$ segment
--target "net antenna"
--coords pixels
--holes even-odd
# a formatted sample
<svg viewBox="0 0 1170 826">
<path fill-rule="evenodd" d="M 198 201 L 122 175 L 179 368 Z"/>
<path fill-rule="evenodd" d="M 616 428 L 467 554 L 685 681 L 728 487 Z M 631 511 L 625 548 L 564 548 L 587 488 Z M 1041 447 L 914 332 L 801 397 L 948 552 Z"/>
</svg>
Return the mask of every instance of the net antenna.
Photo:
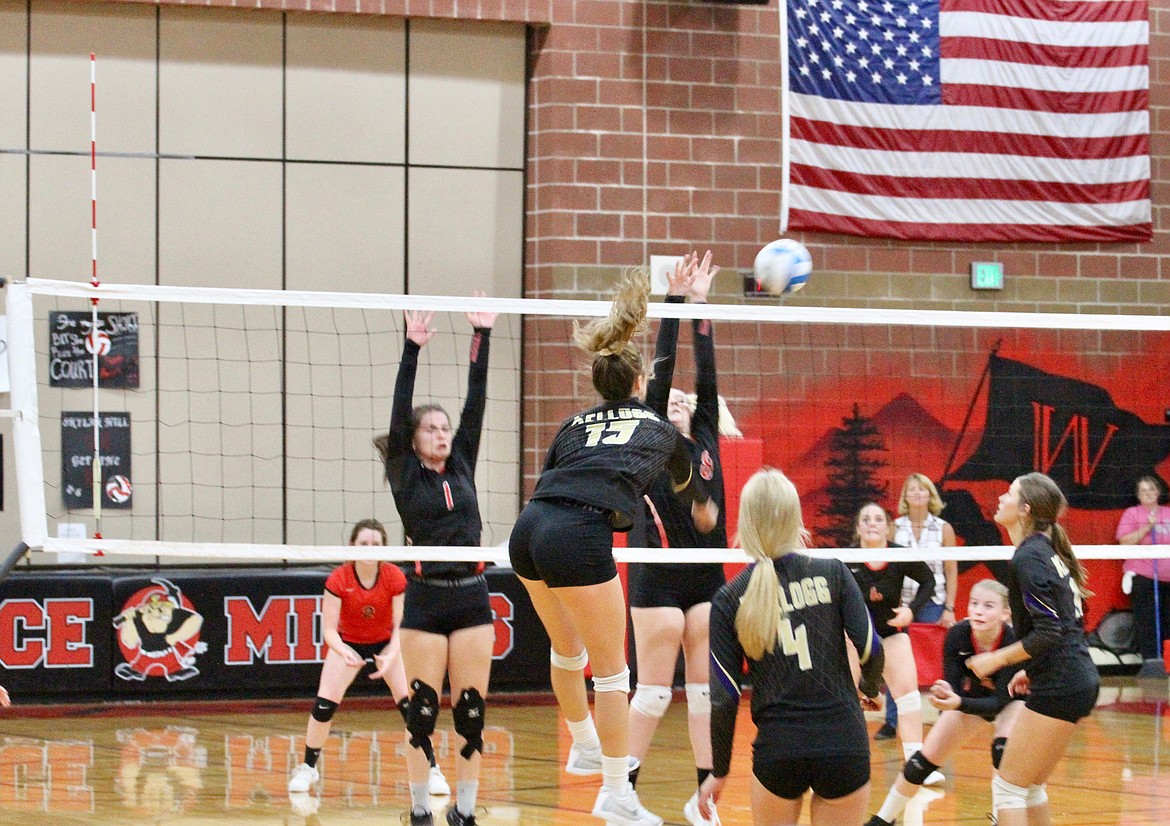
<svg viewBox="0 0 1170 826">
<path fill-rule="evenodd" d="M 87 351 L 91 354 L 91 366 L 93 401 L 93 417 L 92 496 L 95 526 L 94 538 L 101 539 L 102 495 L 102 472 L 100 438 L 99 357 L 104 351 L 109 351 L 109 337 L 101 331 L 98 311 L 99 297 L 90 298 L 91 312 L 90 328 L 85 338 Z M 96 56 L 92 51 L 90 55 L 91 199 L 91 248 L 92 264 L 90 285 L 95 288 L 99 288 L 97 245 L 97 181 L 96 158 Z"/>
</svg>

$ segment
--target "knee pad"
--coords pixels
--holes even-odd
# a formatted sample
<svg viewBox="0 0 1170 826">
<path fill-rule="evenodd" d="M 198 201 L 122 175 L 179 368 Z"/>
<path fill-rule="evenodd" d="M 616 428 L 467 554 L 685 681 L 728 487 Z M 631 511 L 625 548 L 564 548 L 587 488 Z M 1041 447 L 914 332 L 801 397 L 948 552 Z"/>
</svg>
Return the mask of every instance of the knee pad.
<svg viewBox="0 0 1170 826">
<path fill-rule="evenodd" d="M 1029 789 L 1009 783 L 997 774 L 992 781 L 992 788 L 993 808 L 996 813 L 1003 810 L 1014 809 L 1027 809 Z"/>
<path fill-rule="evenodd" d="M 324 723 L 331 720 L 339 704 L 336 702 L 318 696 L 315 701 L 311 713 L 312 719 Z"/>
<path fill-rule="evenodd" d="M 998 737 L 993 739 L 991 746 L 991 754 L 993 767 L 998 770 L 1007 742 L 1007 738 L 1003 737 Z"/>
<path fill-rule="evenodd" d="M 588 662 L 588 652 L 584 648 L 577 656 L 568 656 L 562 655 L 550 648 L 550 659 L 552 666 L 563 670 L 572 671 L 583 671 Z"/>
<path fill-rule="evenodd" d="M 482 734 L 484 726 L 485 701 L 476 688 L 470 688 L 462 691 L 459 699 L 453 709 L 453 720 L 455 732 L 464 738 L 466 742 L 459 753 L 465 759 L 470 759 L 474 752 L 483 752 L 483 743 Z"/>
<path fill-rule="evenodd" d="M 937 765 L 926 759 L 921 751 L 916 751 L 905 763 L 902 774 L 905 779 L 913 785 L 920 786 L 924 784 L 926 779 L 930 774 L 938 769 Z"/>
<path fill-rule="evenodd" d="M 630 704 L 630 708 L 639 712 L 645 716 L 657 719 L 663 717 L 672 700 L 672 691 L 670 687 L 657 685 L 649 685 L 639 683 Z"/>
<path fill-rule="evenodd" d="M 1048 802 L 1048 797 L 1046 793 L 1046 784 L 1031 785 L 1028 790 L 1027 805 L 1029 808 L 1041 805 Z"/>
<path fill-rule="evenodd" d="M 685 686 L 686 696 L 689 713 L 698 715 L 710 713 L 711 709 L 709 683 L 687 683 Z"/>
<path fill-rule="evenodd" d="M 424 743 L 429 743 L 429 738 L 435 728 L 439 706 L 439 698 L 435 689 L 415 678 L 411 683 L 410 687 L 412 692 L 408 708 L 407 729 L 411 736 L 410 743 L 414 748 L 424 748 Z"/>
<path fill-rule="evenodd" d="M 920 713 L 922 708 L 921 697 L 918 691 L 915 690 L 895 699 L 895 704 L 898 710 L 899 715 L 914 713 Z"/>
<path fill-rule="evenodd" d="M 594 692 L 620 692 L 628 694 L 630 690 L 630 673 L 628 666 L 623 668 L 621 672 L 610 676 L 602 677 L 595 675 L 593 676 Z"/>
</svg>

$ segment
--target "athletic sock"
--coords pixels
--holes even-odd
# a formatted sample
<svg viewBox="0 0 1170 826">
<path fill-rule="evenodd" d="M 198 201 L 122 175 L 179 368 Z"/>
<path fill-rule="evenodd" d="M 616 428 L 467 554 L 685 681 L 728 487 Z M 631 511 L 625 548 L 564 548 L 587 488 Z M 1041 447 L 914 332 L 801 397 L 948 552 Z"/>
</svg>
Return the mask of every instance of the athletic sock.
<svg viewBox="0 0 1170 826">
<path fill-rule="evenodd" d="M 466 816 L 470 816 L 474 814 L 478 787 L 479 783 L 477 780 L 459 780 L 456 784 L 456 807 L 459 812 Z"/>
<path fill-rule="evenodd" d="M 885 800 L 877 814 L 881 818 L 889 823 L 894 823 L 902 814 L 906 806 L 911 798 L 900 793 L 895 788 L 891 788 Z"/>
<path fill-rule="evenodd" d="M 318 761 L 322 749 L 306 747 L 304 755 L 304 763 L 310 767 L 314 767 Z"/>
<path fill-rule="evenodd" d="M 697 785 L 701 787 L 706 778 L 712 774 L 713 769 L 709 768 L 702 768 L 696 767 L 697 781 Z"/>
<path fill-rule="evenodd" d="M 412 806 L 412 812 L 419 815 L 424 814 L 430 811 L 430 802 L 429 783 L 410 783 L 410 791 Z"/>
<path fill-rule="evenodd" d="M 587 715 L 586 719 L 579 721 L 566 721 L 570 733 L 575 744 L 580 748 L 587 751 L 595 751 L 600 749 L 600 743 L 592 715 Z"/>
<path fill-rule="evenodd" d="M 624 798 L 631 788 L 629 781 L 629 761 L 628 756 L 614 757 L 603 755 L 601 759 L 603 779 L 603 786 L 609 789 L 615 797 Z"/>
</svg>

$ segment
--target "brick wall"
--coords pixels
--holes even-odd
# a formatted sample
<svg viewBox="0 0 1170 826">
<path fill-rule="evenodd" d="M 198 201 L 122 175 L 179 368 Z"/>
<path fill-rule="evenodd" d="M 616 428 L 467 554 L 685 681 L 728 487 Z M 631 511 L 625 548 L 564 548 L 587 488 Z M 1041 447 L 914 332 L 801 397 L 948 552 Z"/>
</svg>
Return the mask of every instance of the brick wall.
<svg viewBox="0 0 1170 826">
<path fill-rule="evenodd" d="M 694 0 L 356 0 L 239 3 L 201 0 L 199 5 L 450 18 L 521 21 L 534 24 L 532 41 L 527 208 L 526 286 L 528 295 L 599 297 L 623 267 L 647 262 L 649 255 L 710 247 L 724 268 L 748 268 L 758 248 L 778 235 L 780 140 L 778 7 L 720 5 Z M 1151 0 L 1150 56 L 1154 234 L 1151 244 L 985 245 L 913 243 L 804 234 L 818 267 L 808 287 L 789 303 L 811 305 L 1170 314 L 1170 240 L 1167 230 L 1170 142 L 1170 0 Z M 549 320 L 529 327 L 525 408 L 525 474 L 530 486 L 557 421 L 593 398 L 580 358 L 567 346 L 568 323 Z M 721 339 L 720 369 L 728 375 L 728 396 L 755 400 L 774 376 L 815 376 L 829 368 L 830 357 L 805 333 L 792 332 L 782 348 L 760 347 L 778 334 L 773 330 L 736 328 Z M 985 352 L 987 336 L 976 336 L 948 356 L 916 354 L 924 342 L 911 342 L 903 354 L 919 373 L 953 374 L 971 367 L 964 359 Z M 990 259 L 1004 262 L 1008 283 L 1002 294 L 973 294 L 967 286 L 969 261 Z M 900 358 L 860 344 L 836 357 L 844 370 L 881 371 Z M 726 277 L 717 283 L 718 300 L 738 300 L 739 278 Z"/>
</svg>

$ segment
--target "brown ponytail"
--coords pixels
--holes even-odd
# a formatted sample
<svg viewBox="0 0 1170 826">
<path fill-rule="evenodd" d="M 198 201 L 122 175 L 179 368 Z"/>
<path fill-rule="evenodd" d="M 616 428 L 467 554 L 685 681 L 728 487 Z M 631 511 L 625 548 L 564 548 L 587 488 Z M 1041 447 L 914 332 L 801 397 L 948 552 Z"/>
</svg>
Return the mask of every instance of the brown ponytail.
<svg viewBox="0 0 1170 826">
<path fill-rule="evenodd" d="M 642 329 L 648 308 L 649 282 L 643 270 L 634 269 L 625 273 L 616 291 L 609 315 L 574 330 L 574 341 L 580 348 L 593 355 L 592 376 L 594 387 L 606 401 L 619 401 L 632 396 L 634 383 L 644 372 L 642 354 L 631 342 L 632 337 Z"/>
<path fill-rule="evenodd" d="M 1067 533 L 1057 520 L 1067 508 L 1067 501 L 1055 482 L 1045 474 L 1034 472 L 1017 478 L 1020 500 L 1030 508 L 1028 515 L 1036 532 L 1051 531 L 1052 544 L 1058 555 L 1069 570 L 1083 599 L 1092 596 L 1093 592 L 1087 589 L 1088 574 L 1073 552 Z"/>
</svg>

